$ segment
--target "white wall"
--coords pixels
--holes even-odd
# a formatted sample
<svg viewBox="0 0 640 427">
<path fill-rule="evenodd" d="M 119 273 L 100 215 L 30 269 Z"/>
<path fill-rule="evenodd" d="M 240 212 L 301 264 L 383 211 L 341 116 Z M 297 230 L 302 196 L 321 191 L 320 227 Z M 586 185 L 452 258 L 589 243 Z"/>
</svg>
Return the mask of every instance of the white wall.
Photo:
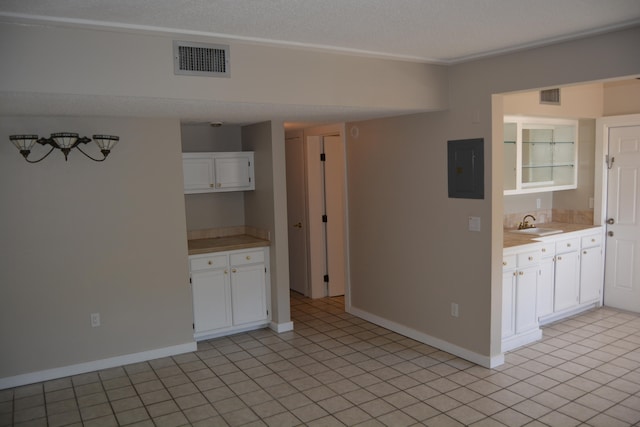
<svg viewBox="0 0 640 427">
<path fill-rule="evenodd" d="M 632 114 L 640 113 L 640 80 L 636 78 L 628 80 L 611 82 L 605 83 L 604 102 L 604 116 L 610 116 Z"/>
<path fill-rule="evenodd" d="M 0 231 L 0 382 L 9 377 L 125 355 L 193 343 L 192 308 L 188 278 L 186 234 L 182 186 L 179 122 L 170 120 L 123 119 L 32 116 L 28 117 L 0 117 L 0 203 L 2 207 Z M 90 137 L 94 133 L 117 134 L 122 138 L 105 162 L 95 163 L 74 150 L 66 163 L 58 150 L 38 164 L 28 164 L 8 140 L 9 134 L 36 133 L 45 136 L 58 131 L 74 131 Z M 100 312 L 102 327 L 90 327 L 90 313 Z M 34 148 L 32 157 L 46 150 L 39 145 Z M 87 146 L 87 150 L 96 153 L 95 147 Z"/>
<path fill-rule="evenodd" d="M 539 90 L 506 94 L 503 99 L 505 115 L 522 115 L 548 117 L 573 118 L 575 119 L 588 118 L 594 119 L 602 116 L 603 112 L 604 88 L 602 83 L 585 84 L 565 86 L 560 88 L 560 93 L 561 105 L 541 104 L 539 98 Z"/>
<path fill-rule="evenodd" d="M 348 124 L 348 128 L 358 126 L 360 133 L 357 139 L 348 135 L 348 175 L 352 306 L 356 309 L 377 315 L 391 322 L 443 341 L 488 363 L 500 361 L 500 329 L 503 195 L 502 190 L 502 118 L 504 114 L 502 96 L 496 94 L 630 75 L 640 71 L 640 56 L 636 55 L 640 27 L 576 41 L 455 65 L 450 68 L 450 111 Z M 447 195 L 446 142 L 450 140 L 480 137 L 485 139 L 485 200 L 448 199 Z M 481 217 L 482 229 L 480 233 L 467 231 L 469 215 Z M 460 316 L 454 319 L 450 314 L 451 301 L 459 304 Z"/>
<path fill-rule="evenodd" d="M 0 51 L 7 60 L 0 62 L 0 92 L 87 95 L 118 97 L 121 108 L 131 107 L 139 110 L 141 102 L 150 108 L 162 100 L 166 105 L 215 100 L 242 108 L 242 103 L 336 106 L 396 109 L 400 111 L 426 111 L 447 108 L 446 67 L 408 62 L 386 60 L 238 43 L 230 44 L 230 78 L 209 78 L 198 76 L 174 76 L 173 69 L 173 37 L 158 35 L 32 25 L 19 25 L 2 22 L 0 26 Z M 136 106 L 130 106 L 131 98 L 136 98 Z M 180 40 L 188 41 L 190 37 L 179 36 Z M 195 41 L 213 41 L 190 38 Z M 95 99 L 98 109 L 100 99 Z"/>
<path fill-rule="evenodd" d="M 247 224 L 270 232 L 271 291 L 272 321 L 281 325 L 290 323 L 289 285 L 288 239 L 286 185 L 286 168 L 284 123 L 276 121 L 260 123 L 242 127 L 242 145 L 244 151 L 254 151 L 256 190 L 249 192 L 245 192 L 245 215 Z"/>
</svg>

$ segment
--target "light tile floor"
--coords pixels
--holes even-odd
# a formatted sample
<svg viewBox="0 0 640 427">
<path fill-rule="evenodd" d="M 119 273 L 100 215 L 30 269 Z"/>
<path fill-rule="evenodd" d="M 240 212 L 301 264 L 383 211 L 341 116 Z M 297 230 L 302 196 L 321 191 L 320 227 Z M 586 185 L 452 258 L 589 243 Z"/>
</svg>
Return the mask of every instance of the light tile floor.
<svg viewBox="0 0 640 427">
<path fill-rule="evenodd" d="M 486 369 L 429 346 L 407 338 L 345 313 L 343 297 L 311 300 L 292 293 L 291 308 L 296 331 L 280 334 L 264 329 L 199 343 L 197 352 L 0 391 L 0 426 L 107 426 L 124 425 L 147 426 L 279 426 L 384 426 L 426 425 L 431 426 L 619 426 L 640 425 L 640 316 L 603 307 L 544 328 L 544 340 L 506 354 L 506 363 L 495 370 Z"/>
</svg>

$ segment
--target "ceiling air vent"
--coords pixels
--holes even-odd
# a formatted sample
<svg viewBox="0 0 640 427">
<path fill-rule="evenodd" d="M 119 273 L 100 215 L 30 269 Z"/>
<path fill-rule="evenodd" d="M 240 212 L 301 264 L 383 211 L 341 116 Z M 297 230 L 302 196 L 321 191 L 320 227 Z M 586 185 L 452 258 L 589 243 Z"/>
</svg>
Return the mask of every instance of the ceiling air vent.
<svg viewBox="0 0 640 427">
<path fill-rule="evenodd" d="M 179 75 L 193 75 L 223 77 L 229 77 L 229 46 L 225 45 L 220 45 L 197 43 L 174 41 L 173 45 L 174 61 L 174 74 Z"/>
<path fill-rule="evenodd" d="M 545 104 L 560 105 L 560 91 L 559 87 L 554 89 L 540 90 L 540 103 Z"/>
</svg>

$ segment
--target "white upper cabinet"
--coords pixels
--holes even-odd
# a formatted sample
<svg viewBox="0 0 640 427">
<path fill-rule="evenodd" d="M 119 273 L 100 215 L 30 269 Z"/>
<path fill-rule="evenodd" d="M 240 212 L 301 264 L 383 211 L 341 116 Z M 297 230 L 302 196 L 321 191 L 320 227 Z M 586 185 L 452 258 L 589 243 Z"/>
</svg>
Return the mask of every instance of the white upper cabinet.
<svg viewBox="0 0 640 427">
<path fill-rule="evenodd" d="M 187 193 L 206 192 L 213 191 L 214 183 L 214 173 L 212 158 L 208 155 L 204 156 L 194 154 L 183 154 L 183 165 L 184 187 L 184 192 Z"/>
<path fill-rule="evenodd" d="M 527 117 L 515 116 L 505 116 L 504 121 L 504 195 L 572 189 L 577 188 L 578 131 L 578 120 Z"/>
<path fill-rule="evenodd" d="M 253 152 L 240 152 L 238 153 L 216 153 L 214 156 L 214 175 L 215 189 L 218 191 L 233 191 L 252 190 L 255 188 L 254 183 Z"/>
<path fill-rule="evenodd" d="M 255 190 L 254 169 L 254 152 L 227 152 L 221 153 L 204 152 L 200 153 L 183 153 L 184 194 L 212 192 Z"/>
</svg>

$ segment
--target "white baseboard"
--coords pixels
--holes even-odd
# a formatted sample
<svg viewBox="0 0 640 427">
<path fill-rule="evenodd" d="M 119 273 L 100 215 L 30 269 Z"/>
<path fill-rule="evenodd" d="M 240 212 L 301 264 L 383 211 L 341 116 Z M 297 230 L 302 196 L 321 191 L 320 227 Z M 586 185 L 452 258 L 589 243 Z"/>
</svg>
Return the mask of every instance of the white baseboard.
<svg viewBox="0 0 640 427">
<path fill-rule="evenodd" d="M 347 310 L 349 313 L 362 318 L 373 323 L 415 340 L 447 352 L 459 357 L 487 368 L 493 368 L 504 363 L 504 354 L 491 357 L 480 354 L 458 346 L 443 340 L 392 321 L 351 306 Z"/>
<path fill-rule="evenodd" d="M 539 340 L 542 338 L 542 329 L 536 328 L 526 333 L 513 336 L 502 340 L 501 350 L 503 353 Z"/>
<path fill-rule="evenodd" d="M 599 300 L 581 305 L 542 317 L 539 318 L 540 325 L 546 325 L 550 323 L 570 317 L 580 313 L 600 306 Z"/>
<path fill-rule="evenodd" d="M 269 328 L 278 333 L 293 331 L 294 328 L 293 321 L 289 321 L 289 322 L 280 323 L 272 322 L 270 323 Z"/>
<path fill-rule="evenodd" d="M 217 329 L 212 331 L 196 333 L 194 334 L 194 338 L 197 341 L 202 341 L 236 334 L 255 330 L 264 328 L 270 325 L 263 321 L 256 322 L 247 324 L 240 326 L 232 326 L 230 327 Z"/>
<path fill-rule="evenodd" d="M 129 364 L 142 362 L 154 359 L 176 355 L 197 350 L 197 344 L 193 342 L 183 344 L 119 356 L 51 369 L 23 374 L 10 377 L 0 378 L 0 390 L 45 381 L 81 374 L 94 371 L 102 370 Z"/>
</svg>

